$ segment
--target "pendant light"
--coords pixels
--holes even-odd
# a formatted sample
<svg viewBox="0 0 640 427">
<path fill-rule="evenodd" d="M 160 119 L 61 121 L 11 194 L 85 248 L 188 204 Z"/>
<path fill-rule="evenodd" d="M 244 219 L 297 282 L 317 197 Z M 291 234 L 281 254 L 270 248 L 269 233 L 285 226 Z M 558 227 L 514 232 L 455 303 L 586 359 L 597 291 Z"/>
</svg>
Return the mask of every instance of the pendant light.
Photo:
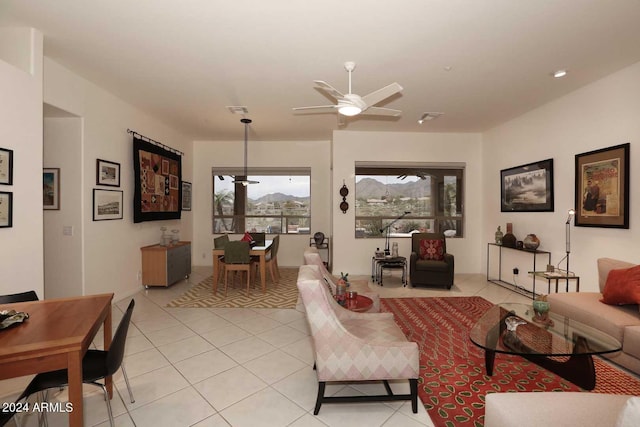
<svg viewBox="0 0 640 427">
<path fill-rule="evenodd" d="M 244 179 L 240 180 L 236 179 L 232 182 L 239 183 L 245 186 L 252 184 L 258 184 L 259 181 L 252 180 L 248 180 L 247 168 L 248 150 L 248 125 L 253 121 L 250 119 L 242 118 L 240 123 L 243 123 L 245 128 L 244 133 Z"/>
</svg>

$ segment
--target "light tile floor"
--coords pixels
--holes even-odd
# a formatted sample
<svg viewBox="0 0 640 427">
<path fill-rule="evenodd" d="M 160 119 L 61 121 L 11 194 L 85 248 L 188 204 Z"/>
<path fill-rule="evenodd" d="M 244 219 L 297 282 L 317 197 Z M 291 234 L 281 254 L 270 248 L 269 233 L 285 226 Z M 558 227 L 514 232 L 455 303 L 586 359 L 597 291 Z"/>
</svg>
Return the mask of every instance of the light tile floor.
<svg viewBox="0 0 640 427">
<path fill-rule="evenodd" d="M 117 426 L 206 426 L 210 427 L 225 426 L 289 426 L 296 427 L 365 425 L 390 427 L 433 426 L 422 404 L 417 415 L 412 413 L 409 402 L 342 404 L 324 404 L 318 416 L 312 415 L 317 389 L 311 344 L 303 309 L 300 305 L 295 309 L 186 309 L 165 307 L 167 303 L 179 296 L 187 289 L 210 275 L 210 268 L 195 267 L 190 278 L 171 287 L 142 290 L 134 296 L 136 303 L 127 340 L 125 363 L 136 403 L 130 403 L 126 387 L 120 370 L 114 377 L 116 394 L 111 402 Z M 528 302 L 527 298 L 486 281 L 486 277 L 478 274 L 457 275 L 454 287 L 450 290 L 402 287 L 398 272 L 385 272 L 385 286 L 369 285 L 383 297 L 470 296 L 479 295 L 493 302 Z M 101 390 L 85 385 L 85 425 L 108 426 L 108 417 Z M 12 402 L 25 386 L 29 377 L 0 381 L 0 402 Z M 328 386 L 327 391 L 334 394 L 385 393 L 382 386 L 366 384 L 355 386 Z M 115 330 L 130 299 L 126 298 L 113 305 L 113 324 Z M 49 414 L 49 426 L 67 426 L 67 415 L 63 413 Z M 21 416 L 21 426 L 36 426 L 37 422 L 35 414 Z M 66 390 L 50 392 L 49 400 L 66 401 Z M 93 345 L 102 348 L 100 331 Z"/>
</svg>

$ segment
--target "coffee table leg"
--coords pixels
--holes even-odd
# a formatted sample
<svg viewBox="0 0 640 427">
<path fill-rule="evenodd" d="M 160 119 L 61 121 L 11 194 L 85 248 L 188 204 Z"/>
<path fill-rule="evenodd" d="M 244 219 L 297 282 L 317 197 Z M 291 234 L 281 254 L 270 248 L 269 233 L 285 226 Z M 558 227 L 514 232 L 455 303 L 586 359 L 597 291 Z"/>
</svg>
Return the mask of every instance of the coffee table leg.
<svg viewBox="0 0 640 427">
<path fill-rule="evenodd" d="M 495 358 L 495 351 L 485 349 L 485 365 L 488 377 L 493 375 L 493 371 Z"/>
</svg>

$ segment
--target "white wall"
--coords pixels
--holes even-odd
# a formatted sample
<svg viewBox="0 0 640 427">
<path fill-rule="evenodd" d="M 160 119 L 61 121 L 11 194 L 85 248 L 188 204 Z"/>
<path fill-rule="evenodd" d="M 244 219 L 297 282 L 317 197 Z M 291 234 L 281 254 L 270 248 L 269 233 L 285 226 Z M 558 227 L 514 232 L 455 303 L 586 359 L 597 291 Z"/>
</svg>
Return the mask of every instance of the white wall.
<svg viewBox="0 0 640 427">
<path fill-rule="evenodd" d="M 610 257 L 640 264 L 640 255 L 638 251 L 640 198 L 634 197 L 640 187 L 640 176 L 637 172 L 640 157 L 640 62 L 493 129 L 483 134 L 483 210 L 482 241 L 492 243 L 496 226 L 512 222 L 515 236 L 520 240 L 530 233 L 535 233 L 541 240 L 540 249 L 552 252 L 552 263 L 557 263 L 565 254 L 565 224 L 568 209 L 574 207 L 575 155 L 593 150 L 631 142 L 630 174 L 630 230 L 571 226 L 572 247 L 570 269 L 581 277 L 581 290 L 597 290 L 596 261 L 598 257 Z M 554 158 L 555 211 L 546 213 L 500 213 L 500 170 L 548 158 Z M 486 257 L 486 244 L 478 246 L 478 256 Z M 563 84 L 559 80 L 553 84 Z"/>
<path fill-rule="evenodd" d="M 60 210 L 44 210 L 44 261 L 45 299 L 81 295 L 83 287 L 82 220 L 82 141 L 82 119 L 75 117 L 64 117 L 44 118 L 43 164 L 45 168 L 60 168 Z M 64 227 L 72 227 L 70 236 L 63 234 Z"/>
<path fill-rule="evenodd" d="M 13 192 L 13 228 L 0 228 L 0 294 L 12 293 L 34 289 L 42 299 L 43 289 L 42 176 L 42 60 L 43 38 L 41 33 L 32 29 L 19 30 L 20 46 L 27 46 L 16 58 L 14 50 L 9 59 L 13 63 L 30 65 L 18 68 L 0 58 L 0 115 L 2 122 L 0 126 L 0 147 L 14 150 L 13 186 L 0 185 L 0 191 Z M 15 38 L 11 36 L 9 42 L 16 42 Z M 0 54 L 7 52 L 0 47 Z"/>
<path fill-rule="evenodd" d="M 282 235 L 278 256 L 279 266 L 299 266 L 302 262 L 302 251 L 309 246 L 309 239 L 315 231 L 322 231 L 328 235 L 330 224 L 330 143 L 326 141 L 252 141 L 249 137 L 248 148 L 249 167 L 311 167 L 311 235 Z M 194 265 L 212 266 L 211 251 L 213 247 L 212 220 L 212 167 L 243 167 L 244 149 L 243 141 L 195 141 L 194 146 L 194 182 L 193 193 L 194 237 L 193 261 Z M 239 134 L 242 135 L 242 129 L 239 124 Z"/>
<path fill-rule="evenodd" d="M 44 59 L 44 102 L 82 118 L 82 149 L 81 165 L 82 185 L 80 194 L 83 237 L 83 294 L 115 292 L 118 299 L 137 292 L 141 286 L 137 276 L 141 268 L 140 247 L 160 242 L 160 226 L 165 225 L 170 229 L 181 229 L 181 240 L 192 240 L 192 212 L 183 212 L 181 220 L 147 222 L 138 224 L 133 224 L 133 160 L 131 135 L 127 133 L 128 127 L 185 153 L 182 163 L 183 180 L 192 182 L 192 145 L 188 138 L 143 112 L 58 64 L 49 58 Z M 93 188 L 116 189 L 112 187 L 100 187 L 96 185 L 96 162 L 97 158 L 119 163 L 121 167 L 121 189 L 124 193 L 124 216 L 122 220 L 101 221 L 93 222 L 92 217 Z M 192 185 L 197 188 L 198 182 Z"/>
<path fill-rule="evenodd" d="M 464 238 L 447 239 L 447 251 L 455 255 L 455 273 L 476 273 L 481 270 L 480 260 L 477 250 L 482 238 L 481 228 L 482 224 L 481 211 L 482 202 L 481 191 L 482 163 L 480 134 L 470 133 L 408 133 L 335 131 L 333 143 L 333 184 L 331 190 L 331 206 L 333 218 L 333 272 L 345 271 L 354 274 L 371 274 L 371 259 L 377 246 L 384 247 L 384 239 L 356 239 L 354 230 L 355 224 L 355 161 L 421 162 L 466 162 L 465 178 L 464 223 Z M 338 194 L 344 180 L 350 191 L 347 198 L 350 208 L 345 215 L 339 208 L 339 204 L 342 199 Z M 398 242 L 400 255 L 409 258 L 411 250 L 411 241 L 407 237 L 390 240 Z"/>
</svg>

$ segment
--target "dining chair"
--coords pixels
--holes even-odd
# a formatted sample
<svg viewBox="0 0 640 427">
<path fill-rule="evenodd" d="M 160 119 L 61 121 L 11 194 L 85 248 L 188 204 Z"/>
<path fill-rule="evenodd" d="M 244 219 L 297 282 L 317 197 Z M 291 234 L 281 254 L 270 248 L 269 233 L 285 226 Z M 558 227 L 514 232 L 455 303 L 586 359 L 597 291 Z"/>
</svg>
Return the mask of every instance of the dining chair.
<svg viewBox="0 0 640 427">
<path fill-rule="evenodd" d="M 249 295 L 250 282 L 253 275 L 252 268 L 255 264 L 250 255 L 250 246 L 249 242 L 243 241 L 230 241 L 225 246 L 224 262 L 225 286 L 225 298 L 227 294 L 228 284 L 228 276 L 229 272 L 233 272 L 242 271 L 246 272 L 247 280 L 247 289 L 246 294 Z"/>
<path fill-rule="evenodd" d="M 223 249 L 229 241 L 229 235 L 225 234 L 218 237 L 214 238 L 214 249 Z M 219 267 L 218 272 L 218 277 L 213 279 L 219 284 L 221 277 L 222 279 L 222 274 L 224 270 L 224 255 L 219 255 L 218 258 Z"/>
<path fill-rule="evenodd" d="M 121 368 L 129 394 L 131 403 L 135 402 L 123 363 L 124 354 L 127 334 L 135 302 L 132 298 L 124 315 L 117 328 L 110 346 L 108 350 L 88 350 L 82 361 L 83 383 L 97 386 L 102 388 L 107 406 L 110 425 L 115 426 L 108 392 L 106 386 L 98 381 L 114 374 L 117 370 Z M 66 386 L 68 373 L 66 369 L 41 373 L 36 375 L 16 402 L 33 394 L 53 388 Z"/>
<path fill-rule="evenodd" d="M 22 302 L 34 301 L 38 301 L 39 299 L 35 291 L 31 290 L 24 292 L 19 293 L 4 295 L 0 295 L 0 304 L 4 304 Z"/>
<path fill-rule="evenodd" d="M 273 239 L 272 243 L 271 248 L 265 259 L 266 265 L 270 272 L 272 281 L 275 285 L 277 287 L 280 277 L 277 262 L 277 254 L 279 246 L 279 235 L 276 235 Z"/>
</svg>

